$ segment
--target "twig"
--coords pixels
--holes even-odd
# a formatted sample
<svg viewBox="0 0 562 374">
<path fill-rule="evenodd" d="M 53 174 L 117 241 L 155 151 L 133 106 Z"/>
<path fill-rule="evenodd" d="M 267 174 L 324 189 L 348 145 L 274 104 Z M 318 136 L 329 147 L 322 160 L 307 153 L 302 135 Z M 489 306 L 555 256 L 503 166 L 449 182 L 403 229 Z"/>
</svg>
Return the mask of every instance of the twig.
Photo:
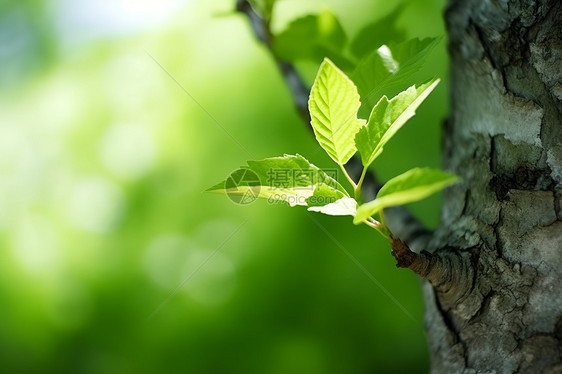
<svg viewBox="0 0 562 374">
<path fill-rule="evenodd" d="M 309 89 L 304 82 L 294 65 L 280 59 L 273 50 L 272 43 L 272 37 L 269 22 L 263 18 L 255 11 L 247 0 L 237 0 L 236 5 L 236 10 L 246 15 L 250 21 L 253 32 L 258 39 L 265 45 L 275 61 L 285 81 L 291 92 L 297 111 L 305 123 L 310 123 L 310 115 L 308 109 L 308 105 Z"/>
</svg>

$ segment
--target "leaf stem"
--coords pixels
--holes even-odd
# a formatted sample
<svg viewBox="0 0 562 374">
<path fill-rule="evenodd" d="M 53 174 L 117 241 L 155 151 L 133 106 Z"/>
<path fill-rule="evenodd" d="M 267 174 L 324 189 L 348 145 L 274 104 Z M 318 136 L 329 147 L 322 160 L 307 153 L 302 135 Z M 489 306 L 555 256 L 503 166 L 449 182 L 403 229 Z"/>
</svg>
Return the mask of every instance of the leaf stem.
<svg viewBox="0 0 562 374">
<path fill-rule="evenodd" d="M 383 208 L 380 212 L 380 221 L 383 226 L 386 227 L 384 216 L 384 210 Z"/>
<path fill-rule="evenodd" d="M 340 168 L 342 169 L 343 173 L 349 182 L 352 186 L 355 192 L 357 186 L 351 177 L 350 177 L 345 168 L 342 164 L 339 164 Z"/>
<path fill-rule="evenodd" d="M 355 198 L 359 203 L 361 200 L 361 190 L 363 182 L 367 172 L 367 167 L 364 166 L 363 169 L 362 173 L 358 182 L 354 190 Z"/>
<path fill-rule="evenodd" d="M 385 225 L 380 222 L 379 222 L 371 217 L 370 216 L 367 220 L 363 221 L 366 225 L 375 229 L 384 237 L 388 240 L 391 241 L 391 234 L 388 230 Z"/>
</svg>

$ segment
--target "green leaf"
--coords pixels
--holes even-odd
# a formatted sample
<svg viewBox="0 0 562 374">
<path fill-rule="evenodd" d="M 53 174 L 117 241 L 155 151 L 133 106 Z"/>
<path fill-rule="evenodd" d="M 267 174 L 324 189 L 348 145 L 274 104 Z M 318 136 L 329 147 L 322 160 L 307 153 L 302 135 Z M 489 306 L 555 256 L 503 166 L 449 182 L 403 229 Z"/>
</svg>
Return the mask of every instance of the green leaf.
<svg viewBox="0 0 562 374">
<path fill-rule="evenodd" d="M 297 19 L 290 23 L 286 29 L 274 37 L 272 45 L 275 53 L 280 58 L 285 61 L 292 62 L 296 60 L 312 60 L 319 63 L 326 55 L 339 63 L 348 63 L 342 54 L 342 50 L 346 43 L 347 38 L 341 25 L 335 16 L 330 11 L 326 10 L 317 15 L 310 15 Z"/>
<path fill-rule="evenodd" d="M 394 44 L 384 45 L 360 61 L 351 76 L 358 88 L 362 103 L 359 113 L 360 117 L 366 117 L 371 109 L 377 102 L 380 97 L 384 95 L 391 97 L 398 86 L 421 68 L 428 54 L 440 40 L 440 38 L 427 38 L 422 40 L 416 39 L 412 39 L 402 43 Z"/>
<path fill-rule="evenodd" d="M 401 205 L 420 200 L 430 195 L 443 189 L 449 185 L 458 181 L 458 177 L 454 175 L 446 173 L 440 170 L 427 168 L 414 168 L 388 181 L 380 190 L 376 199 L 360 206 L 354 219 L 355 224 L 361 223 L 369 217 L 379 213 L 385 208 L 398 205 Z"/>
<path fill-rule="evenodd" d="M 360 129 L 355 138 L 356 146 L 361 155 L 363 166 L 368 167 L 382 152 L 384 146 L 389 140 L 409 119 L 415 115 L 415 111 L 419 106 L 431 92 L 440 81 L 437 79 L 418 87 L 412 86 L 389 101 L 384 95 L 372 111 L 367 124 Z"/>
<path fill-rule="evenodd" d="M 307 206 L 307 199 L 312 196 L 317 186 L 321 185 L 323 191 L 339 198 L 343 196 L 349 196 L 343 187 L 333 178 L 325 172 L 309 162 L 304 157 L 298 155 L 285 155 L 281 157 L 268 158 L 260 161 L 248 161 L 248 165 L 241 168 L 232 173 L 228 179 L 208 189 L 207 192 L 221 193 L 231 196 L 245 196 L 249 194 L 254 197 L 268 199 L 272 201 L 285 201 L 291 206 L 299 205 Z"/>
<path fill-rule="evenodd" d="M 345 215 L 349 215 L 354 216 L 356 212 L 357 206 L 356 200 L 344 194 L 340 191 L 332 188 L 324 184 L 318 184 L 315 189 L 313 195 L 306 200 L 308 206 L 309 206 L 308 210 L 336 216 Z"/>
<path fill-rule="evenodd" d="M 342 198 L 347 196 L 343 192 L 323 183 L 319 183 L 321 184 L 316 185 L 314 189 L 313 194 L 306 200 L 307 206 L 312 207 L 318 207 L 330 204 Z"/>
<path fill-rule="evenodd" d="M 360 105 L 359 96 L 357 89 L 351 80 L 326 57 L 322 63 L 312 88 L 308 104 L 311 117 L 311 122 L 317 140 L 332 159 L 340 165 L 344 165 L 353 155 L 356 151 L 354 139 L 356 133 L 365 121 L 357 118 L 357 111 Z"/>
<path fill-rule="evenodd" d="M 404 3 L 401 3 L 390 13 L 382 18 L 377 20 L 374 22 L 369 24 L 359 31 L 359 32 L 350 44 L 350 50 L 352 54 L 361 59 L 385 43 L 396 42 L 406 39 L 406 34 L 404 28 L 399 28 L 396 24 L 397 19 L 404 9 Z"/>
<path fill-rule="evenodd" d="M 328 215 L 339 216 L 347 215 L 354 216 L 356 215 L 357 204 L 356 200 L 350 197 L 344 197 L 334 202 L 323 206 L 317 206 L 309 207 L 308 210 L 311 211 L 323 213 Z"/>
</svg>

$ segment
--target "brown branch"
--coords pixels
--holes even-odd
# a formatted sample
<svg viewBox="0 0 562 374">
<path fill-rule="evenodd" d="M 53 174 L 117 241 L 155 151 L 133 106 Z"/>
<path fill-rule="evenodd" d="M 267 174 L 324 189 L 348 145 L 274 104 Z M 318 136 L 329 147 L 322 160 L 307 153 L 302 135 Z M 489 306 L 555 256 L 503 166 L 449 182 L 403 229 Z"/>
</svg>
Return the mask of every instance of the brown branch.
<svg viewBox="0 0 562 374">
<path fill-rule="evenodd" d="M 396 266 L 399 268 L 408 268 L 420 276 L 427 279 L 435 288 L 440 294 L 440 298 L 444 303 L 452 305 L 470 292 L 474 276 L 473 266 L 470 258 L 468 252 L 451 251 L 441 250 L 435 253 L 431 253 L 424 251 L 417 253 L 413 252 L 404 242 L 399 239 L 392 237 L 391 252 L 397 262 Z"/>
<path fill-rule="evenodd" d="M 272 47 L 272 37 L 269 22 L 263 18 L 255 11 L 247 0 L 236 0 L 236 10 L 246 15 L 249 20 L 254 34 L 267 48 L 274 59 L 292 95 L 296 109 L 305 123 L 310 125 L 310 114 L 308 108 L 308 99 L 310 90 L 304 82 L 294 65 L 283 60 L 278 57 Z M 392 207 L 384 210 L 386 223 L 395 236 L 400 238 L 414 249 L 424 248 L 431 237 L 432 233 L 404 207 Z M 373 200 L 381 186 L 373 173 L 369 171 L 366 175 L 363 185 L 362 194 L 365 201 Z M 363 168 L 361 160 L 355 155 L 345 167 L 354 180 L 358 180 Z"/>
</svg>

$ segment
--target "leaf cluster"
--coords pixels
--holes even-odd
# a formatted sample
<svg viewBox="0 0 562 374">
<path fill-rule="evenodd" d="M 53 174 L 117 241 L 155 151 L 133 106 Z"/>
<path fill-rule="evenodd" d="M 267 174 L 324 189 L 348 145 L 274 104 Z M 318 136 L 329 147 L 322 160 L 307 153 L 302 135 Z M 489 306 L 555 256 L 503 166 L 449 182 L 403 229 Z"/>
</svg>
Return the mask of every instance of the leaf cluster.
<svg viewBox="0 0 562 374">
<path fill-rule="evenodd" d="M 256 174 L 259 181 L 233 183 L 221 182 L 207 191 L 242 195 L 250 191 L 260 198 L 283 200 L 291 206 L 307 206 L 308 210 L 331 215 L 351 215 L 355 224 L 364 223 L 378 230 L 383 236 L 390 238 L 391 233 L 385 225 L 383 212 L 385 208 L 410 203 L 424 198 L 457 181 L 457 177 L 439 170 L 427 168 L 415 168 L 393 178 L 382 187 L 373 201 L 362 203 L 361 190 L 368 167 L 383 153 L 388 142 L 407 121 L 414 116 L 417 109 L 439 83 L 439 79 L 432 79 L 426 83 L 413 85 L 393 96 L 388 95 L 422 66 L 428 53 L 439 40 L 435 38 L 416 39 L 379 46 L 370 52 L 366 50 L 369 30 L 379 30 L 382 26 L 391 27 L 391 19 L 386 18 L 367 26 L 351 44 L 351 51 L 359 59 L 349 76 L 328 57 L 324 57 L 311 90 L 308 103 L 312 128 L 319 144 L 337 165 L 352 187 L 352 191 L 348 191 L 335 179 L 299 155 L 288 155 L 250 162 L 240 170 L 250 170 Z M 340 24 L 332 14 L 325 11 L 319 15 L 309 16 L 293 21 L 287 29 L 275 38 L 273 45 L 278 56 L 290 61 L 297 59 L 314 59 L 321 55 L 330 56 L 348 67 L 354 64 L 340 52 L 347 39 Z M 359 180 L 355 181 L 347 173 L 345 165 L 359 151 L 363 167 Z M 275 170 L 292 170 L 281 184 L 270 175 Z"/>
</svg>

